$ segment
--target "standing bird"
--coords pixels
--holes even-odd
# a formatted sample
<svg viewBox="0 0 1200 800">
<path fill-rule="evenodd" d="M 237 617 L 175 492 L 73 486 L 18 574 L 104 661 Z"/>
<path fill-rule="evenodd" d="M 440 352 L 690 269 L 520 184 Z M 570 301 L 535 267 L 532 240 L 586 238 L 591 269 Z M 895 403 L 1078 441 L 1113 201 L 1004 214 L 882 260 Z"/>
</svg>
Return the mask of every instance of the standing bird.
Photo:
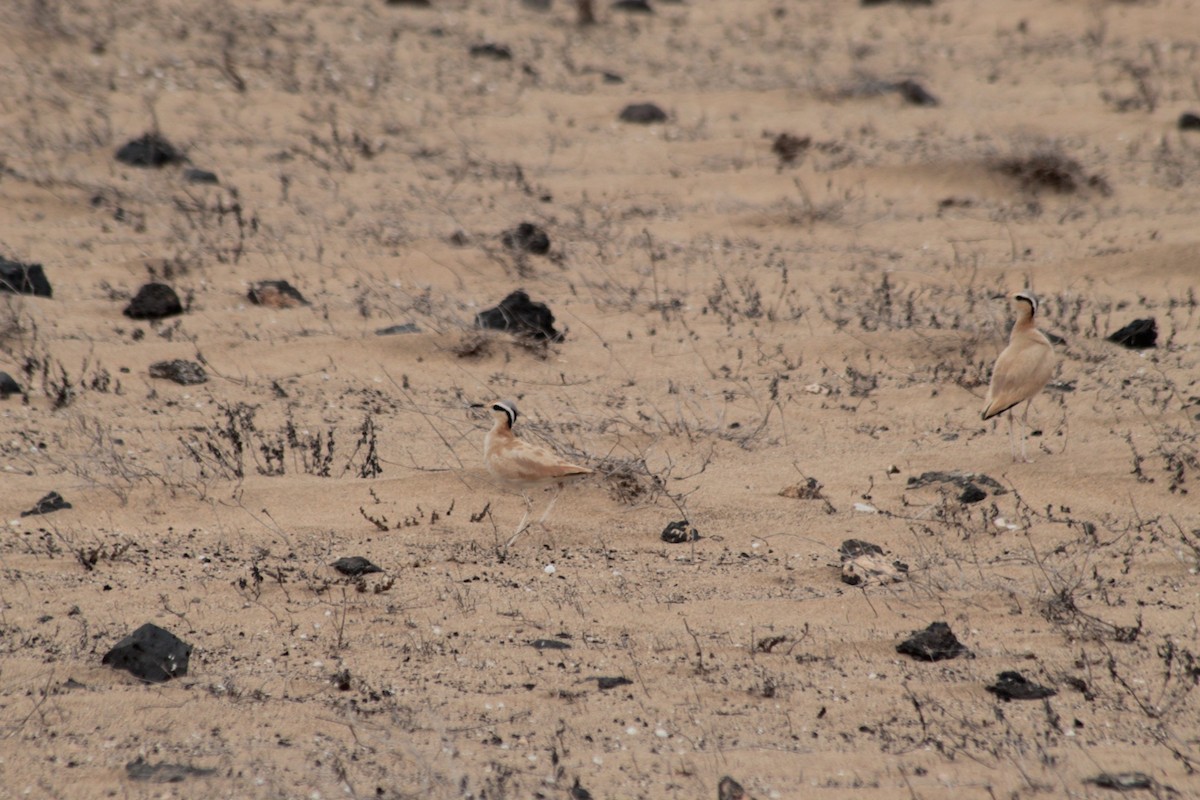
<svg viewBox="0 0 1200 800">
<path fill-rule="evenodd" d="M 528 493 L 530 489 L 554 486 L 556 491 L 537 524 L 544 523 L 558 498 L 564 483 L 592 473 L 592 469 L 568 462 L 546 448 L 517 438 L 511 430 L 518 416 L 516 405 L 511 401 L 495 401 L 489 407 L 495 423 L 485 437 L 484 458 L 487 469 L 494 479 L 503 486 L 519 491 L 526 503 L 526 512 L 506 546 L 511 545 L 524 530 L 533 505 Z"/>
<path fill-rule="evenodd" d="M 1035 327 L 1034 319 L 1038 306 L 1037 300 L 1028 292 L 1018 292 L 1010 297 L 1017 317 L 1011 331 L 1009 343 L 996 359 L 981 418 L 985 420 L 1007 411 L 1022 402 L 1026 403 L 1022 419 L 1021 454 L 1018 460 L 1013 428 L 1013 413 L 1008 416 L 1011 452 L 1014 461 L 1029 461 L 1026 452 L 1026 436 L 1027 418 L 1032 398 L 1041 391 L 1052 375 L 1055 363 L 1055 356 L 1050 342 L 1044 334 Z"/>
</svg>

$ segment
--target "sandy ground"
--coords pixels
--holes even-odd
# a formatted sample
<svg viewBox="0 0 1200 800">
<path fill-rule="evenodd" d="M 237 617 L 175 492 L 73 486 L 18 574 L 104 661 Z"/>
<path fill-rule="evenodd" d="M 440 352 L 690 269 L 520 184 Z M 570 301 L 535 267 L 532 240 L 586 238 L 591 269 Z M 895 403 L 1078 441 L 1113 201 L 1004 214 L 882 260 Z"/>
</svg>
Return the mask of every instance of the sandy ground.
<svg viewBox="0 0 1200 800">
<path fill-rule="evenodd" d="M 1154 797 L 1200 797 L 1200 596 L 1199 420 L 1200 133 L 1178 129 L 1180 114 L 1200 110 L 1200 7 L 1192 0 L 1033 3 L 653 2 L 653 15 L 596 6 L 597 25 L 579 27 L 573 4 L 434 0 L 425 8 L 374 1 L 15 0 L 0 14 L 0 256 L 44 265 L 54 298 L 2 295 L 0 364 L 25 390 L 1 402 L 0 550 L 0 797 L 713 798 L 725 774 L 761 798 L 944 798 L 1113 797 L 1100 773 L 1143 772 Z M 518 432 L 595 468 L 598 476 L 565 490 L 549 519 L 506 547 L 524 501 L 492 484 L 480 455 L 487 422 L 468 405 L 504 396 L 520 403 Z M 1035 291 L 1043 329 L 1060 337 L 1058 373 L 1032 407 L 1029 464 L 1011 462 L 1005 421 L 980 422 L 981 401 L 1010 316 L 1004 293 Z M 116 641 L 150 621 L 194 646 L 187 676 L 150 686 L 100 663 Z M 550 306 L 566 339 L 546 345 L 473 330 L 474 315 L 519 287 Z M 900 582 L 853 587 L 841 582 L 838 546 L 864 538 L 909 567 Z M 971 655 L 928 664 L 897 653 L 900 640 L 935 621 L 947 622 Z M 116 148 L 157 128 L 190 162 L 151 170 L 117 163 Z M 121 315 L 139 286 L 154 279 L 176 288 L 186 313 L 150 323 Z M 1005 703 L 984 689 L 1009 669 L 1058 692 L 1047 700 Z M 971 504 L 953 484 L 907 485 L 930 470 L 983 473 L 999 485 Z M 276 309 L 248 302 L 252 283 L 287 279 L 311 305 Z M 203 363 L 210 381 L 186 387 L 148 375 L 151 363 L 179 358 Z M 1118 327 L 1153 316 L 1159 347 L 1135 352 L 1104 341 Z M 523 221 L 546 230 L 549 254 L 513 252 L 500 235 Z M 626 104 L 656 102 L 668 120 L 647 126 L 618 120 Z M 328 565 L 357 554 L 383 571 L 349 580 Z M 700 534 L 691 544 L 664 544 L 662 527 L 685 518 Z M 53 489 L 73 508 L 19 517 Z M 911 79 L 940 102 L 914 105 L 896 86 Z M 187 167 L 215 171 L 219 185 L 188 182 Z M 509 48 L 509 60 L 470 52 L 486 42 Z M 781 496 L 813 478 L 821 497 Z M 139 773 L 137 762 L 196 771 Z M 774 146 L 793 136 L 790 162 Z M 415 333 L 376 334 L 409 322 Z"/>
</svg>

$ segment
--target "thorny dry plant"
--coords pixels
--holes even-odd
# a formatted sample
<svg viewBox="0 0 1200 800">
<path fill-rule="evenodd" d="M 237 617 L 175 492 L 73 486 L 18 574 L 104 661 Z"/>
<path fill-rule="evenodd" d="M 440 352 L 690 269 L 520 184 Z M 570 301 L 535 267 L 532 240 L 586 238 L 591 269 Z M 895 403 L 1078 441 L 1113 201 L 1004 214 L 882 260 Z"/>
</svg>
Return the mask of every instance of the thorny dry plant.
<svg viewBox="0 0 1200 800">
<path fill-rule="evenodd" d="M 201 486 L 212 480 L 230 481 L 238 485 L 252 472 L 264 476 L 279 476 L 287 474 L 289 467 L 297 472 L 322 477 L 342 477 L 351 472 L 361 478 L 373 478 L 383 473 L 378 454 L 376 425 L 369 410 L 358 430 L 358 439 L 348 454 L 338 459 L 337 432 L 332 426 L 323 431 L 310 431 L 295 423 L 290 406 L 285 413 L 285 422 L 280 430 L 262 430 L 255 421 L 259 407 L 240 402 L 229 404 L 217 402 L 218 419 L 193 435 L 180 437 L 179 441 L 187 458 L 196 465 Z"/>
<path fill-rule="evenodd" d="M 26 335 L 30 333 L 31 322 L 26 320 L 26 313 L 23 302 L 20 296 L 4 293 L 0 298 L 0 352 L 11 352 L 14 342 L 24 339 Z"/>
<path fill-rule="evenodd" d="M 169 467 L 144 464 L 141 456 L 124 440 L 128 433 L 117 431 L 113 425 L 99 418 L 80 414 L 69 414 L 64 432 L 59 436 L 59 442 L 83 443 L 83 448 L 62 445 L 51 448 L 35 448 L 42 459 L 55 470 L 75 476 L 90 485 L 101 488 L 115 496 L 123 507 L 128 503 L 132 491 L 140 484 L 161 486 L 173 491 L 178 484 L 172 479 Z"/>
</svg>

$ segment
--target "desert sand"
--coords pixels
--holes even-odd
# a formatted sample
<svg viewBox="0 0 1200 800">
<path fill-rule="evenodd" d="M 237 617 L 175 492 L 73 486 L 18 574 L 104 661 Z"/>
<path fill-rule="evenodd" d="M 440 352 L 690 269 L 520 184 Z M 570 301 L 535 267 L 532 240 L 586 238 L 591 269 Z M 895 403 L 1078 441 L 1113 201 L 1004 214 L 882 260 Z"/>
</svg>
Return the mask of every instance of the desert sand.
<svg viewBox="0 0 1200 800">
<path fill-rule="evenodd" d="M 596 24 L 579 25 L 575 3 L 343 0 L 14 0 L 0 10 L 0 257 L 43 267 L 54 295 L 0 294 L 0 365 L 22 388 L 1 402 L 0 797 L 715 798 L 724 775 L 763 798 L 1112 798 L 1106 780 L 1142 782 L 1135 796 L 1200 797 L 1200 501 L 1200 307 L 1200 132 L 1180 128 L 1180 115 L 1200 112 L 1200 9 L 1193 0 L 891 3 L 650 1 L 652 14 L 595 5 Z M 1040 328 L 1059 339 L 1057 372 L 1030 410 L 1032 463 L 1012 463 L 1005 419 L 979 419 L 992 363 L 1006 342 L 1011 291 L 1036 293 Z M 502 397 L 520 404 L 517 433 L 597 471 L 563 492 L 550 518 L 504 546 L 525 509 L 521 496 L 492 483 L 481 458 L 488 418 L 469 405 Z M 194 647 L 186 675 L 148 684 L 101 661 L 118 640 L 149 621 Z M 474 316 L 519 288 L 552 310 L 561 342 L 477 329 Z M 869 541 L 908 569 L 854 586 L 843 582 L 839 546 L 848 538 Z M 933 663 L 896 652 L 902 639 L 944 621 L 968 652 Z M 184 313 L 153 321 L 122 314 L 146 282 L 172 286 Z M 184 160 L 154 168 L 119 163 L 116 150 L 150 132 L 171 143 Z M 1007 670 L 1057 692 L 1046 699 L 1006 702 L 987 690 Z M 308 305 L 255 305 L 247 294 L 261 280 L 287 280 Z M 176 358 L 202 366 L 208 382 L 184 386 L 150 374 L 151 364 Z M 1157 346 L 1130 350 L 1105 338 L 1128 323 L 1154 318 Z M 544 254 L 504 243 L 521 222 L 546 232 Z M 365 556 L 382 571 L 348 578 L 329 565 L 343 556 Z M 665 121 L 623 122 L 623 108 L 653 102 Z M 72 507 L 22 517 L 52 490 Z M 663 527 L 684 519 L 696 539 L 664 543 Z"/>
</svg>

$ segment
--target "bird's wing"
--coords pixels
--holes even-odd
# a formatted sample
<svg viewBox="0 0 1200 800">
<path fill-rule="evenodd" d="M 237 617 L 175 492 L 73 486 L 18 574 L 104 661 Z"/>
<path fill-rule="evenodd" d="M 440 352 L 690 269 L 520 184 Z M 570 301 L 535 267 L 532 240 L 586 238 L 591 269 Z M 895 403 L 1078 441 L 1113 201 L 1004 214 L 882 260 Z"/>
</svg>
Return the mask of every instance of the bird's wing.
<svg viewBox="0 0 1200 800">
<path fill-rule="evenodd" d="M 1052 376 L 1055 358 L 1049 343 L 1036 340 L 1025 340 L 1009 346 L 1002 352 L 995 365 L 983 414 L 983 420 L 995 416 L 1032 397 L 1042 389 Z"/>
<path fill-rule="evenodd" d="M 546 448 L 518 440 L 512 446 L 497 454 L 507 462 L 505 472 L 513 479 L 521 481 L 542 481 L 592 473 L 591 469 L 568 462 Z"/>
</svg>

